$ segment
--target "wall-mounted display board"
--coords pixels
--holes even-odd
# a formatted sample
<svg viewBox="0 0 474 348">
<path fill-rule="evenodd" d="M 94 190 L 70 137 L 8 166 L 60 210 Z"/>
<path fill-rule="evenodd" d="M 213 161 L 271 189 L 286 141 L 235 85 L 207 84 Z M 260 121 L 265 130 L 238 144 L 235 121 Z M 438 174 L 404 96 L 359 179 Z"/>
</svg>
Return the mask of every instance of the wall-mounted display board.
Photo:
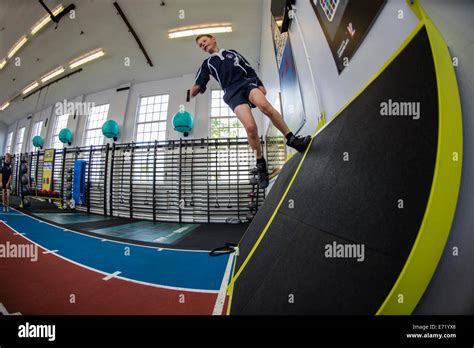
<svg viewBox="0 0 474 348">
<path fill-rule="evenodd" d="M 387 0 L 372 0 L 368 1 L 352 0 L 309 0 L 314 10 L 328 42 L 338 70 L 339 74 L 342 72 L 352 58 L 372 26 L 385 4 Z"/>
</svg>

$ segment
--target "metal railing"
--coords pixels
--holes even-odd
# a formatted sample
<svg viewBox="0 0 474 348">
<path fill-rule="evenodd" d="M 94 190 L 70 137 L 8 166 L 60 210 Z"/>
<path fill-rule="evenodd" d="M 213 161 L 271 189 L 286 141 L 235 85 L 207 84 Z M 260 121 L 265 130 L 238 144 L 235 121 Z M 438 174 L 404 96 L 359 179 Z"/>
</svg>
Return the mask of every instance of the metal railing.
<svg viewBox="0 0 474 348">
<path fill-rule="evenodd" d="M 253 191 L 258 199 L 257 209 L 265 197 L 265 191 L 258 188 L 252 180 L 253 176 L 250 172 L 255 164 L 255 158 L 249 146 L 246 138 L 214 139 L 202 139 L 141 143 L 115 144 L 111 145 L 69 148 L 54 151 L 52 190 L 60 193 L 60 198 L 66 199 L 65 176 L 76 160 L 84 160 L 86 164 L 86 203 L 81 206 L 75 206 L 77 210 L 115 216 L 163 221 L 204 223 L 223 222 L 228 218 L 237 218 L 245 221 L 249 212 L 249 206 L 255 199 L 248 194 Z M 41 188 L 43 174 L 44 150 L 22 155 L 28 157 L 30 181 L 33 190 Z M 272 140 L 267 147 L 269 168 L 283 164 L 285 156 L 277 152 L 284 148 L 279 141 Z M 14 156 L 14 193 L 18 194 L 18 156 Z"/>
</svg>

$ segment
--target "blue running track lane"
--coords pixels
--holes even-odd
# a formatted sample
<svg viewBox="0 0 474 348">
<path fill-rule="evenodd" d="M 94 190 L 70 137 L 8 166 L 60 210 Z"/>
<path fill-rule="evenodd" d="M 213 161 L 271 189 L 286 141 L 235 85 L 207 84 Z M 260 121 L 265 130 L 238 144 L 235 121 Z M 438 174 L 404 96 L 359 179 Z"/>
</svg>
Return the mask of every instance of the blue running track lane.
<svg viewBox="0 0 474 348">
<path fill-rule="evenodd" d="M 9 213 L 0 213 L 0 220 L 2 220 L 19 233 L 24 233 L 28 239 L 48 250 L 59 250 L 56 254 L 79 264 L 110 274 L 121 272 L 118 277 L 159 286 L 194 291 L 215 293 L 219 292 L 230 256 L 210 257 L 207 251 L 176 250 L 142 246 L 108 240 L 104 241 L 101 239 L 61 228 L 39 220 L 12 209 Z M 129 256 L 126 255 L 129 250 Z"/>
</svg>

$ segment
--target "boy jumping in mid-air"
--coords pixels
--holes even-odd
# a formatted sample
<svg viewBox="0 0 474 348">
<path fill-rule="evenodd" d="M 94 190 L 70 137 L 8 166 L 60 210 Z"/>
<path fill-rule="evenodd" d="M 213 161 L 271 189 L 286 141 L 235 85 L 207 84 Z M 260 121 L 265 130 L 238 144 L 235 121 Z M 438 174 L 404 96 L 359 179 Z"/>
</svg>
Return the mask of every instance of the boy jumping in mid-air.
<svg viewBox="0 0 474 348">
<path fill-rule="evenodd" d="M 261 188 L 266 188 L 268 184 L 268 175 L 266 162 L 263 157 L 256 123 L 250 108 L 258 107 L 261 112 L 268 117 L 273 124 L 287 139 L 287 145 L 301 152 L 305 151 L 311 140 L 310 136 L 305 137 L 295 136 L 290 130 L 280 114 L 269 102 L 265 97 L 266 91 L 255 71 L 244 57 L 234 50 L 218 48 L 216 38 L 208 34 L 197 36 L 196 41 L 197 45 L 211 56 L 204 61 L 197 73 L 195 83 L 192 87 L 191 94 L 194 98 L 198 93 L 204 93 L 211 75 L 217 80 L 225 93 L 223 98 L 226 103 L 234 112 L 246 130 L 250 146 L 256 152 L 258 175 L 258 183 Z"/>
<path fill-rule="evenodd" d="M 8 213 L 9 209 L 9 204 L 11 184 L 12 169 L 11 164 L 12 156 L 8 152 L 5 156 L 4 163 L 3 162 L 1 173 L 2 171 L 2 189 L 3 207 L 3 211 Z"/>
</svg>

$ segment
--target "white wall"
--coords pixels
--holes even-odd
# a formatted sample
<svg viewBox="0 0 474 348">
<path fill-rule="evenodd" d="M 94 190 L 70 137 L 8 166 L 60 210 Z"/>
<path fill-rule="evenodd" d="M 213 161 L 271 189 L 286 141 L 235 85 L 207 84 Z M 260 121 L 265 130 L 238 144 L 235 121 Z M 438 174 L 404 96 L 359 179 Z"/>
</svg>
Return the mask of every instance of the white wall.
<svg viewBox="0 0 474 348">
<path fill-rule="evenodd" d="M 141 97 L 162 94 L 170 94 L 168 108 L 167 131 L 167 138 L 171 140 L 178 139 L 184 136 L 173 130 L 172 121 L 173 116 L 179 109 L 179 105 L 184 105 L 185 110 L 195 115 L 196 127 L 190 134 L 189 138 L 200 137 L 202 126 L 202 118 L 195 114 L 195 100 L 192 99 L 188 104 L 186 101 L 186 92 L 190 87 L 194 80 L 194 75 L 184 75 L 183 77 L 135 84 L 131 88 L 127 109 L 127 117 L 125 120 L 122 142 L 128 142 L 133 140 L 136 129 L 135 124 L 138 105 Z"/>
<path fill-rule="evenodd" d="M 320 112 L 325 112 L 327 121 L 331 120 L 334 116 L 373 76 L 398 48 L 419 22 L 404 0 L 388 0 L 375 23 L 350 62 L 349 66 L 339 75 L 327 41 L 311 5 L 309 1 L 297 1 L 295 9 L 303 36 L 299 32 L 296 21 L 292 22 L 289 33 L 300 82 L 307 121 L 300 134 L 314 134 Z M 262 71 L 262 77 L 268 90 L 272 91 L 270 98 L 274 98 L 275 91 L 279 90 L 278 72 L 275 59 L 270 26 L 270 10 L 271 0 L 264 0 L 262 28 L 262 50 L 261 61 L 265 63 L 265 67 Z M 315 82 L 320 95 L 321 107 L 318 106 L 317 100 L 310 73 L 310 64 L 312 69 Z M 301 39 L 305 40 L 310 60 L 306 59 Z M 398 10 L 404 11 L 404 20 L 398 19 Z"/>
<path fill-rule="evenodd" d="M 264 0 L 263 4 L 262 19 L 261 50 L 259 75 L 267 91 L 267 98 L 273 105 L 280 91 L 279 78 L 279 73 L 275 56 L 271 28 L 271 14 L 270 10 L 271 4 L 271 0 Z M 264 117 L 262 121 L 263 133 L 265 134 L 270 122 L 268 118 Z"/>
<path fill-rule="evenodd" d="M 167 130 L 167 139 L 174 140 L 185 137 L 180 133 L 173 130 L 172 118 L 182 104 L 194 117 L 194 128 L 187 139 L 197 139 L 209 137 L 210 131 L 210 90 L 220 88 L 216 81 L 210 80 L 206 93 L 200 94 L 195 98 L 191 98 L 190 102 L 186 102 L 187 91 L 194 82 L 195 74 L 188 74 L 180 77 L 163 80 L 132 84 L 123 85 L 93 94 L 78 96 L 65 102 L 80 103 L 92 103 L 96 105 L 109 104 L 108 119 L 114 119 L 120 126 L 122 132 L 117 142 L 122 143 L 134 141 L 137 109 L 141 97 L 166 93 L 170 94 L 168 109 Z M 30 119 L 26 117 L 10 125 L 9 127 L 5 126 L 4 136 L 2 139 L 0 124 L 0 144 L 4 147 L 8 129 L 8 131 L 13 131 L 13 144 L 15 143 L 18 129 L 25 126 L 25 137 L 22 152 L 28 152 L 33 150 L 31 133 L 33 124 L 38 121 L 43 120 L 43 127 L 41 133 L 45 148 L 50 148 L 53 129 L 57 115 L 56 103 L 63 103 L 63 100 L 59 100 L 36 112 Z M 70 115 L 67 126 L 73 133 L 73 141 L 71 146 L 82 146 L 87 115 Z M 254 109 L 255 118 L 261 134 L 263 134 L 263 120 L 262 115 L 258 110 Z M 128 90 L 117 92 L 118 88 L 130 86 Z M 254 62 L 250 62 L 257 68 L 258 64 Z"/>
<path fill-rule="evenodd" d="M 34 149 L 32 142 L 32 138 L 31 134 L 33 129 L 33 126 L 36 122 L 43 121 L 43 125 L 42 126 L 40 135 L 43 139 L 44 145 L 49 145 L 47 137 L 48 133 L 48 126 L 52 120 L 51 115 L 52 115 L 53 107 L 51 106 L 43 110 L 37 112 L 33 115 L 31 120 L 30 131 L 27 135 L 28 135 L 26 143 L 23 148 L 23 151 L 33 151 Z M 45 122 L 48 121 L 48 124 Z"/>
</svg>

